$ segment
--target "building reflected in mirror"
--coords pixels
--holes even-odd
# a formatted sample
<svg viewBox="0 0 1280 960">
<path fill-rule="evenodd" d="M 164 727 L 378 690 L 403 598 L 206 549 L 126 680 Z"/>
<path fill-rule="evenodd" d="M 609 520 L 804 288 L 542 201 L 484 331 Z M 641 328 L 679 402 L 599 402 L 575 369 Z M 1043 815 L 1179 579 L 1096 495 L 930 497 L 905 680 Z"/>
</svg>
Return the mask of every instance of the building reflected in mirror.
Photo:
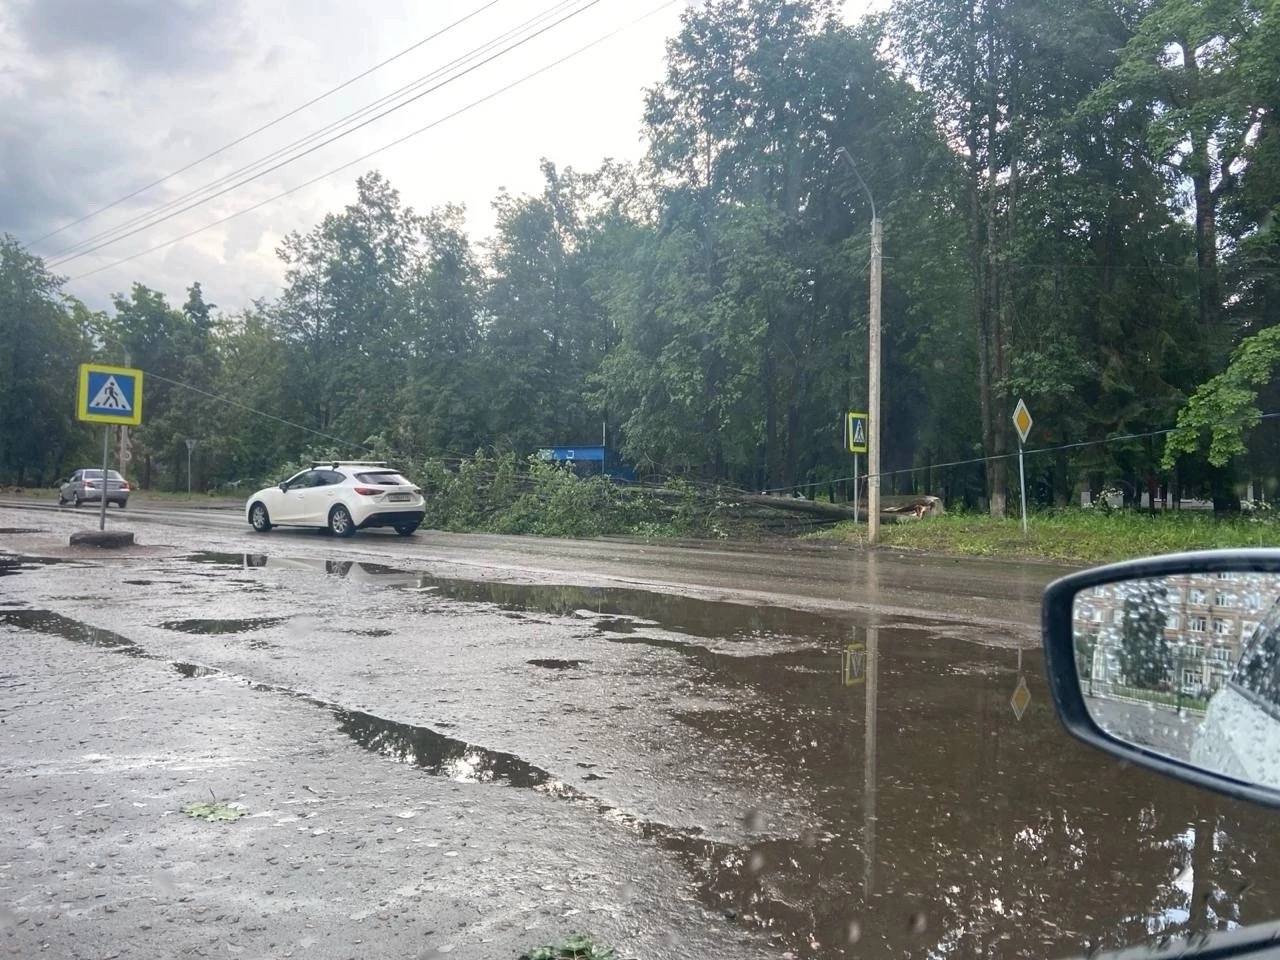
<svg viewBox="0 0 1280 960">
<path fill-rule="evenodd" d="M 1073 609 L 1074 649 L 1081 691 L 1090 714 L 1101 729 L 1117 738 L 1211 772 L 1253 784 L 1280 787 L 1280 577 L 1262 572 L 1224 572 L 1129 580 L 1096 586 L 1076 596 Z"/>
</svg>

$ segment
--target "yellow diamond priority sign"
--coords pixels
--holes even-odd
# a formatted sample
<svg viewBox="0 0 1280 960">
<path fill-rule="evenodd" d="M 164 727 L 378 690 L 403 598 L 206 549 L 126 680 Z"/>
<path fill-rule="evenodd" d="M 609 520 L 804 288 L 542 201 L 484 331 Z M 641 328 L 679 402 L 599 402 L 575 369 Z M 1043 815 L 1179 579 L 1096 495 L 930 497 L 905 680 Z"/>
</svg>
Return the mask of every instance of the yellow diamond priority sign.
<svg viewBox="0 0 1280 960">
<path fill-rule="evenodd" d="M 1025 443 L 1030 430 L 1033 424 L 1033 419 L 1024 401 L 1020 398 L 1012 418 L 1020 438 L 1020 442 Z"/>
</svg>

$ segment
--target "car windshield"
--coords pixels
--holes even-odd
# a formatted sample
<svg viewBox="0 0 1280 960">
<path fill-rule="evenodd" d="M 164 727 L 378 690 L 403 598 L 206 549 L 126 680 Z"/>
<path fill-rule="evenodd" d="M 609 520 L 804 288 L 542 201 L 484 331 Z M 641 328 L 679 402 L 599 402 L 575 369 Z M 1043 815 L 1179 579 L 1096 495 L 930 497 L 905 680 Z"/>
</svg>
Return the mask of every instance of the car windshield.
<svg viewBox="0 0 1280 960">
<path fill-rule="evenodd" d="M 409 485 L 409 481 L 395 471 L 373 471 L 356 474 L 356 478 L 359 482 L 374 485 L 394 486 L 403 485 Z"/>
</svg>

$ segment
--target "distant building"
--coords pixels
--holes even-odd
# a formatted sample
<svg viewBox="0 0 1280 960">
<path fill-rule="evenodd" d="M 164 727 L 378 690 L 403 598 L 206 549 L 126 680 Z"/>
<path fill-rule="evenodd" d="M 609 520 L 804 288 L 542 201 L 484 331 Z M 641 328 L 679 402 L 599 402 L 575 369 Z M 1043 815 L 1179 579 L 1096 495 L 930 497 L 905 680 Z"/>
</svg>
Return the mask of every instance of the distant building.
<svg viewBox="0 0 1280 960">
<path fill-rule="evenodd" d="M 1126 599 L 1135 596 L 1143 583 L 1161 586 L 1166 594 L 1155 602 L 1165 618 L 1163 633 L 1169 648 L 1171 665 L 1166 671 L 1167 690 L 1200 697 L 1211 695 L 1228 677 L 1261 619 L 1277 600 L 1276 579 L 1272 574 L 1221 573 L 1183 576 L 1099 586 L 1076 598 L 1073 614 L 1076 633 L 1093 639 L 1090 663 L 1081 664 L 1081 678 L 1093 684 L 1124 685 L 1119 653 L 1122 642 Z"/>
</svg>

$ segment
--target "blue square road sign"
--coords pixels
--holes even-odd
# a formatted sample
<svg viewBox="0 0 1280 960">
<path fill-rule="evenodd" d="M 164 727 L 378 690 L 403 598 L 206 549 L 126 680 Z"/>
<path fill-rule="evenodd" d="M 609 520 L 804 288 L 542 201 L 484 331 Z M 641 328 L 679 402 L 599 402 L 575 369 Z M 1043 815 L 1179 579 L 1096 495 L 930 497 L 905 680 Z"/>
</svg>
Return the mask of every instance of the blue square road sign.
<svg viewBox="0 0 1280 960">
<path fill-rule="evenodd" d="M 121 425 L 137 425 L 141 423 L 143 376 L 142 370 L 94 364 L 82 364 L 80 368 L 77 415 L 81 421 Z"/>
</svg>

